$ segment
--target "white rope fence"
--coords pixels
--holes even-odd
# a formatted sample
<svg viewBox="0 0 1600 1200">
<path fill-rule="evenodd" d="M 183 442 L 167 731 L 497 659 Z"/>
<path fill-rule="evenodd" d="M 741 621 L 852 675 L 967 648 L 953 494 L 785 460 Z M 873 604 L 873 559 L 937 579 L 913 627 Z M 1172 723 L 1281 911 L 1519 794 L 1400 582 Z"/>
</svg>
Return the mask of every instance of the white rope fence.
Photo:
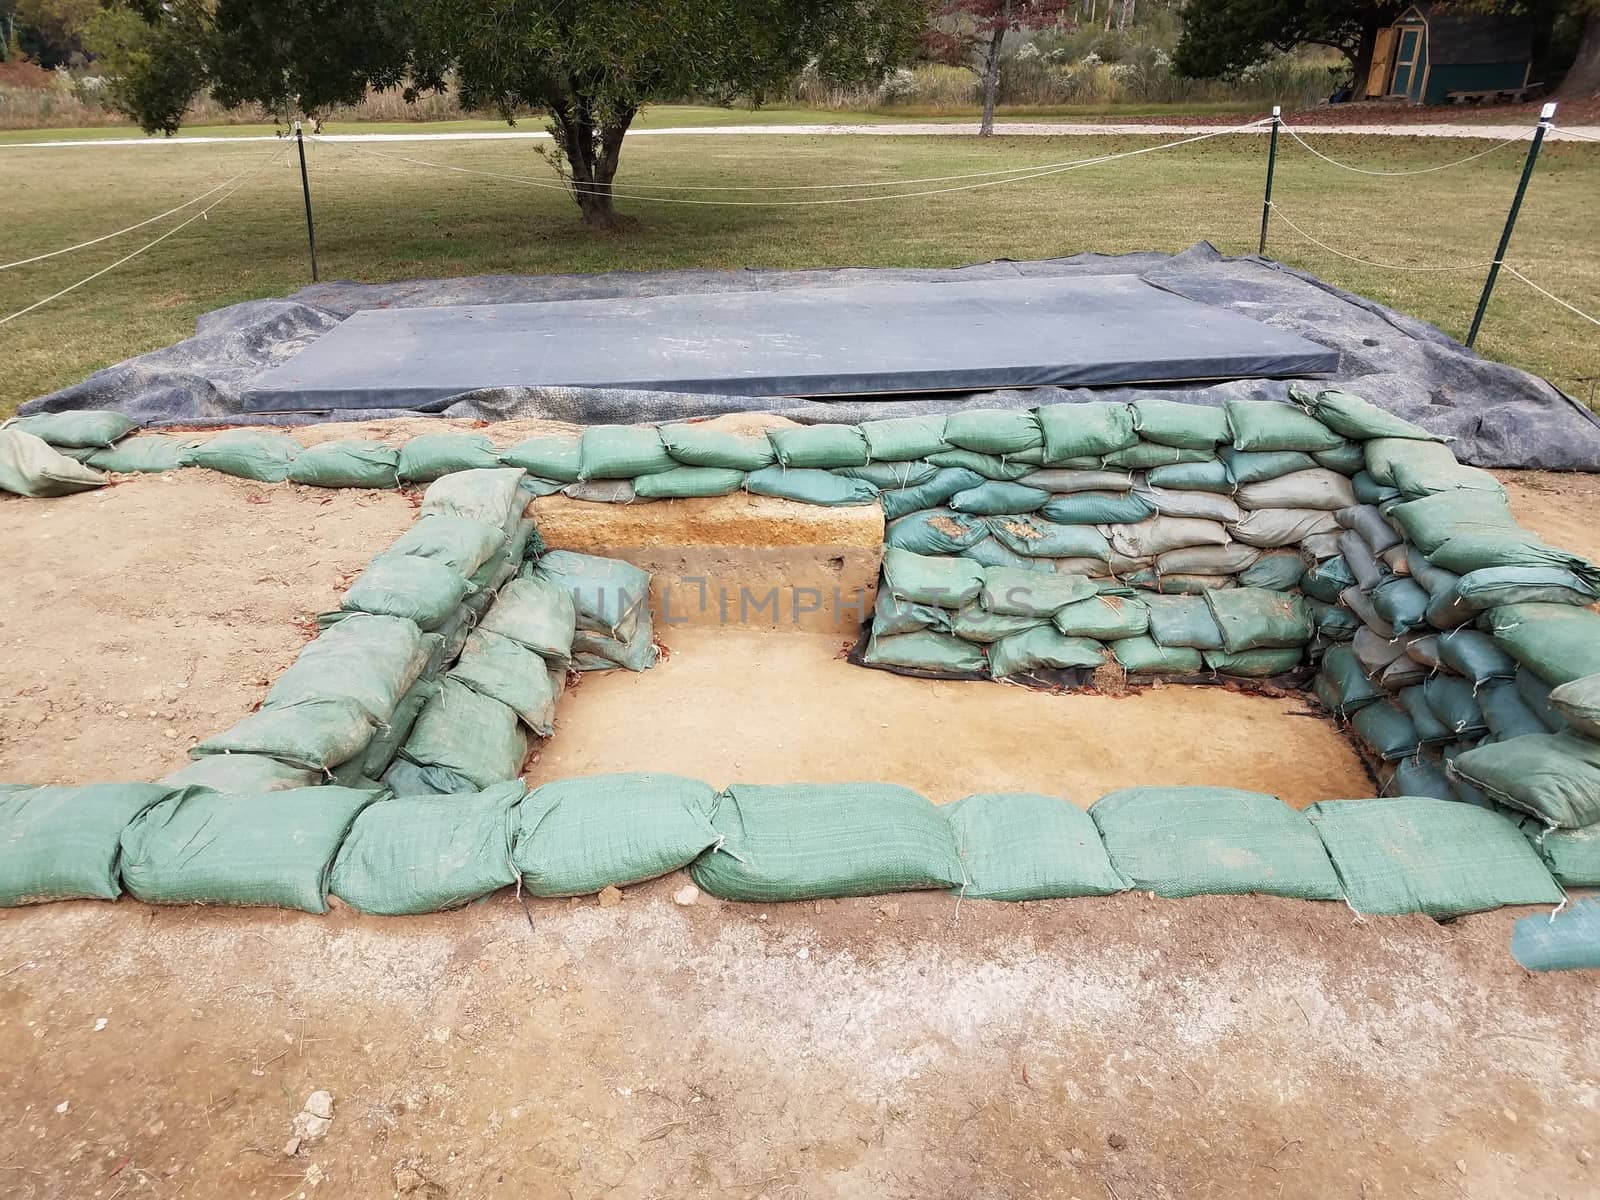
<svg viewBox="0 0 1600 1200">
<path fill-rule="evenodd" d="M 1552 129 L 1558 130 L 1564 137 L 1576 138 L 1585 141 L 1600 143 L 1600 136 L 1579 131 L 1570 127 L 1560 126 L 1552 126 Z"/>
<path fill-rule="evenodd" d="M 1452 169 L 1488 156 L 1508 146 L 1528 141 L 1530 134 L 1518 134 L 1480 152 L 1449 162 L 1426 167 L 1404 170 L 1372 170 L 1358 167 L 1331 157 L 1310 144 L 1292 126 L 1280 121 L 1280 128 L 1302 147 L 1318 158 L 1336 167 L 1352 172 L 1368 176 L 1389 177 L 1414 176 Z"/>
<path fill-rule="evenodd" d="M 1600 319 L 1585 312 L 1539 285 L 1508 263 L 1503 263 L 1500 268 L 1533 290 L 1563 308 L 1593 325 L 1600 327 Z"/>
<path fill-rule="evenodd" d="M 1484 270 L 1492 264 L 1488 261 L 1441 265 L 1414 265 L 1390 263 L 1364 258 L 1341 250 L 1312 235 L 1293 221 L 1277 202 L 1273 201 L 1270 205 L 1271 210 L 1292 230 L 1305 240 L 1336 256 L 1367 266 L 1390 270 L 1421 273 L 1434 273 Z"/>
</svg>

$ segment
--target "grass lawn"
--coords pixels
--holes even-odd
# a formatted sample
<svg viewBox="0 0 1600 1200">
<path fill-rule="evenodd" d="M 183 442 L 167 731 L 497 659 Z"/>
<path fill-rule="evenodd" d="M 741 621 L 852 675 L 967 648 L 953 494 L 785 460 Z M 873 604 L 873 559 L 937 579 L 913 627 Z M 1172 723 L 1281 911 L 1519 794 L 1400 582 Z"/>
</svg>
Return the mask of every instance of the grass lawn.
<svg viewBox="0 0 1600 1200">
<path fill-rule="evenodd" d="M 701 267 L 863 265 L 943 266 L 1001 257 L 1031 258 L 1087 251 L 1178 250 L 1204 238 L 1231 254 L 1255 250 L 1266 145 L 1260 137 L 1229 137 L 1046 178 L 943 195 L 809 207 L 721 207 L 622 201 L 640 224 L 622 235 L 596 235 L 583 230 L 565 193 L 379 159 L 344 144 L 316 144 L 309 149 L 322 276 L 373 281 L 429 276 Z M 288 293 L 309 281 L 298 174 L 290 147 L 206 145 L 0 151 L 0 263 L 117 229 L 188 198 L 258 161 L 264 167 L 229 201 L 137 259 L 40 310 L 0 327 L 0 414 L 101 367 L 189 335 L 197 315 L 226 303 Z M 1338 171 L 1290 144 L 1281 152 L 1276 197 L 1288 215 L 1323 240 L 1362 257 L 1398 264 L 1481 263 L 1490 258 L 1521 164 L 1515 147 L 1455 170 L 1406 178 L 1375 178 Z M 1160 142 L 1153 138 L 1049 139 L 796 137 L 643 139 L 627 148 L 619 187 L 645 191 L 651 183 L 762 185 L 912 178 L 1067 160 Z M 1546 287 L 1589 312 L 1600 311 L 1600 244 L 1593 221 L 1593 197 L 1600 192 L 1600 146 L 1547 145 L 1512 247 L 1511 260 Z M 1504 276 L 1479 341 L 1483 353 L 1527 368 L 1588 399 L 1600 370 L 1600 343 L 1592 327 Z M 1279 222 L 1269 252 L 1323 278 L 1464 336 L 1484 272 L 1411 273 L 1364 267 L 1307 244 Z M 83 251 L 0 274 L 0 317 L 115 261 L 180 217 Z M 552 179 L 528 143 L 479 142 L 379 147 L 436 163 Z M 1344 137 L 1322 139 L 1326 151 L 1373 169 L 1407 169 L 1460 157 L 1473 143 Z M 812 199 L 841 193 L 800 192 L 768 198 Z"/>
</svg>

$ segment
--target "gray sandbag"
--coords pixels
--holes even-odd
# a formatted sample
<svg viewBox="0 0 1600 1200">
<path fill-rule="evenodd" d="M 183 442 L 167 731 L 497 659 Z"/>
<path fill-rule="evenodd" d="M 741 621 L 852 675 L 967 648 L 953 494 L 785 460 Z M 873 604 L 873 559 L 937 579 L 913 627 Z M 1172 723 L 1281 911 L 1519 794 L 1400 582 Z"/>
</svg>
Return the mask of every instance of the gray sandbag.
<svg viewBox="0 0 1600 1200">
<path fill-rule="evenodd" d="M 845 424 L 817 424 L 772 429 L 767 433 L 778 463 L 785 468 L 826 469 L 864 465 L 869 457 L 866 440 L 857 426 Z"/>
<path fill-rule="evenodd" d="M 1336 556 L 1339 552 L 1336 533 L 1325 532 L 1306 535 L 1298 544 L 1298 550 L 1303 560 L 1309 564 L 1314 564 Z"/>
<path fill-rule="evenodd" d="M 534 734 L 545 738 L 553 735 L 556 697 L 544 658 L 517 642 L 489 630 L 477 629 L 467 636 L 458 661 L 444 677 L 466 686 L 478 694 L 498 701 L 512 710 Z"/>
<path fill-rule="evenodd" d="M 1003 567 L 986 567 L 983 572 L 983 587 L 978 599 L 985 610 L 994 614 L 1046 618 L 1063 607 L 1096 596 L 1096 589 L 1085 576 L 1070 574 L 1048 574 Z"/>
<path fill-rule="evenodd" d="M 354 613 L 325 630 L 303 648 L 292 665 L 278 678 L 262 702 L 264 708 L 274 708 L 320 698 L 343 698 L 356 700 L 378 725 L 387 723 L 401 697 L 419 675 L 433 647 L 413 621 L 397 617 Z"/>
<path fill-rule="evenodd" d="M 1380 701 L 1363 707 L 1354 715 L 1352 726 L 1356 734 L 1367 747 L 1385 761 L 1395 761 L 1416 754 L 1422 745 L 1420 735 L 1407 710 L 1388 701 Z"/>
<path fill-rule="evenodd" d="M 1225 406 L 1234 449 L 1246 452 L 1298 451 L 1305 452 L 1333 449 L 1344 441 L 1344 437 L 1294 405 L 1271 400 L 1230 399 Z"/>
<path fill-rule="evenodd" d="M 1049 493 L 1022 484 L 999 481 L 986 481 L 978 486 L 956 494 L 949 501 L 950 507 L 956 511 L 979 516 L 1022 515 L 1038 510 L 1051 498 Z"/>
<path fill-rule="evenodd" d="M 1397 693 L 1425 681 L 1429 674 L 1429 669 L 1407 655 L 1402 655 L 1386 667 L 1378 677 L 1380 684 L 1390 693 Z"/>
<path fill-rule="evenodd" d="M 1131 882 L 1112 865 L 1090 815 L 1066 800 L 1029 793 L 971 795 L 940 809 L 952 829 L 968 881 L 962 894 L 965 898 L 1015 901 L 1114 894 L 1132 887 Z"/>
<path fill-rule="evenodd" d="M 1407 639 L 1406 654 L 1421 665 L 1427 667 L 1430 671 L 1446 669 L 1439 652 L 1439 634 L 1421 634 Z"/>
<path fill-rule="evenodd" d="M 1362 669 L 1374 678 L 1378 678 L 1386 668 L 1398 660 L 1408 658 L 1409 639 L 1397 637 L 1387 637 L 1368 626 L 1364 625 L 1356 631 L 1351 643 L 1351 649 Z"/>
<path fill-rule="evenodd" d="M 1238 586 L 1237 579 L 1228 575 L 1206 575 L 1175 573 L 1160 574 L 1153 570 L 1144 570 L 1124 575 L 1121 581 L 1130 586 L 1170 595 L 1199 595 L 1208 590 L 1226 589 Z"/>
<path fill-rule="evenodd" d="M 302 485 L 329 488 L 357 488 L 390 489 L 397 487 L 400 452 L 380 442 L 369 439 L 341 439 L 319 443 L 301 450 L 290 466 L 288 480 Z"/>
<path fill-rule="evenodd" d="M 879 488 L 866 481 L 846 478 L 821 469 L 804 469 L 773 466 L 750 473 L 745 482 L 745 489 L 753 494 L 830 507 L 856 506 L 873 503 L 878 498 Z"/>
<path fill-rule="evenodd" d="M 1130 674 L 1159 674 L 1190 675 L 1199 673 L 1204 665 L 1201 651 L 1190 647 L 1161 645 L 1145 634 L 1123 638 L 1109 644 L 1117 664 Z"/>
<path fill-rule="evenodd" d="M 1201 595 L 1161 595 L 1145 597 L 1144 603 L 1148 611 L 1148 627 L 1150 638 L 1162 648 L 1185 647 L 1193 649 L 1219 651 L 1225 648 L 1222 632 L 1205 597 Z"/>
<path fill-rule="evenodd" d="M 979 676 L 987 671 L 987 661 L 980 647 L 942 632 L 927 630 L 883 636 L 874 630 L 863 653 L 863 665 L 924 672 L 939 675 Z"/>
<path fill-rule="evenodd" d="M 1132 489 L 1135 479 L 1133 472 L 1099 469 L 1042 468 L 1029 471 L 1016 481 L 1049 492 L 1058 497 L 1084 492 L 1126 494 Z"/>
<path fill-rule="evenodd" d="M 1221 633 L 1222 649 L 1235 654 L 1257 649 L 1301 647 L 1314 636 L 1314 626 L 1302 597 L 1263 589 L 1239 589 L 1207 591 L 1204 598 Z"/>
<path fill-rule="evenodd" d="M 1234 540 L 1257 547 L 1270 549 L 1291 546 L 1304 541 L 1314 535 L 1336 533 L 1339 528 L 1331 512 L 1323 510 L 1295 509 L 1256 509 L 1248 512 L 1241 520 L 1226 527 L 1226 531 Z"/>
<path fill-rule="evenodd" d="M 1139 441 L 1132 411 L 1127 405 L 1100 401 L 1042 406 L 1036 412 L 1044 443 L 1044 465 L 1058 464 L 1067 460 L 1112 454 Z"/>
<path fill-rule="evenodd" d="M 997 639 L 988 649 L 989 670 L 994 679 L 1007 678 L 1042 669 L 1097 669 L 1107 661 L 1106 649 L 1101 642 L 1089 638 L 1064 636 L 1050 623 Z"/>
<path fill-rule="evenodd" d="M 1005 456 L 1044 446 L 1043 435 L 1034 412 L 1023 409 L 964 409 L 947 414 L 944 419 L 944 437 L 953 446 L 981 453 Z"/>
<path fill-rule="evenodd" d="M 1492 634 L 1515 659 L 1551 685 L 1560 685 L 1600 671 L 1600 615 L 1588 609 L 1559 604 L 1536 603 L 1507 605 L 1488 610 L 1477 619 L 1479 627 Z"/>
<path fill-rule="evenodd" d="M 430 483 L 448 474 L 461 471 L 500 468 L 500 454 L 486 434 L 471 432 L 443 432 L 434 434 L 425 434 L 409 439 L 400 450 L 396 466 L 399 479 L 414 483 Z"/>
<path fill-rule="evenodd" d="M 1354 506 L 1356 502 L 1354 492 L 1347 477 L 1321 467 L 1289 473 L 1272 479 L 1246 484 L 1240 487 L 1234 497 L 1243 509 L 1289 508 L 1296 509 L 1336 510 Z"/>
<path fill-rule="evenodd" d="M 361 753 L 372 736 L 375 722 L 359 701 L 345 698 L 317 698 L 262 709 L 248 716 L 227 730 L 207 738 L 190 749 L 192 758 L 215 754 L 247 754 L 271 756 L 291 765 L 327 773 Z"/>
<path fill-rule="evenodd" d="M 1600 824 L 1600 742 L 1569 731 L 1561 734 L 1529 735 L 1498 742 L 1488 742 L 1455 756 L 1448 766 L 1449 777 L 1462 779 L 1500 804 L 1536 816 L 1550 826 L 1572 829 Z"/>
<path fill-rule="evenodd" d="M 1360 914 L 1395 915 L 1419 912 L 1443 919 L 1507 905 L 1562 903 L 1563 893 L 1513 822 L 1483 809 L 1427 797 L 1400 796 L 1388 799 L 1323 801 L 1308 808 L 1308 816 L 1328 851 L 1350 906 Z"/>
<path fill-rule="evenodd" d="M 1171 550 L 1202 545 L 1224 546 L 1229 542 L 1228 529 L 1220 522 L 1189 518 L 1158 516 L 1136 524 L 1111 526 L 1109 535 L 1111 547 L 1118 553 L 1131 558 L 1154 557 Z"/>
<path fill-rule="evenodd" d="M 1288 673 L 1296 668 L 1304 657 L 1304 649 L 1298 646 L 1283 648 L 1259 648 L 1233 653 L 1222 651 L 1205 651 L 1202 655 L 1206 668 L 1219 674 L 1242 678 L 1270 678 Z"/>
<path fill-rule="evenodd" d="M 79 463 L 35 436 L 17 428 L 0 428 L 0 491 L 33 498 L 59 497 L 103 486 L 107 481 L 103 475 Z"/>
<path fill-rule="evenodd" d="M 1401 543 L 1400 536 L 1375 505 L 1356 504 L 1337 510 L 1336 518 L 1341 527 L 1358 533 L 1375 555 Z"/>
<path fill-rule="evenodd" d="M 1589 737 L 1600 739 L 1600 674 L 1591 674 L 1562 684 L 1547 693 L 1547 706 L 1553 709 L 1576 731 Z M 1539 716 L 1542 722 L 1546 716 Z"/>
<path fill-rule="evenodd" d="M 149 807 L 128 825 L 121 837 L 121 872 L 126 890 L 142 902 L 157 904 L 200 903 L 291 908 L 314 913 L 326 912 L 329 878 L 335 858 L 358 814 L 385 792 L 331 786 L 272 792 L 264 796 L 232 795 L 188 789 Z"/>
<path fill-rule="evenodd" d="M 1443 592 L 1452 592 L 1461 576 L 1433 565 L 1416 547 L 1405 546 L 1407 572 L 1429 592 L 1430 596 L 1436 598 Z"/>
<path fill-rule="evenodd" d="M 733 784 L 718 796 L 712 820 L 720 843 L 690 864 L 690 876 L 700 888 L 722 899 L 764 901 L 802 900 L 887 893 L 906 890 L 959 888 L 967 883 L 953 831 L 939 810 L 913 790 L 888 784 L 812 784 L 784 785 Z"/>
<path fill-rule="evenodd" d="M 1319 838 L 1306 818 L 1272 795 L 1216 787 L 1122 789 L 1103 796 L 1089 810 L 1114 866 L 1132 880 L 1135 888 L 1169 898 L 1260 893 L 1305 899 L 1338 900 L 1344 895 Z"/>
<path fill-rule="evenodd" d="M 1261 559 L 1263 551 L 1236 543 L 1221 546 L 1211 545 L 1185 547 L 1164 552 L 1155 558 L 1155 568 L 1159 575 L 1197 574 L 1202 575 L 1231 575 L 1247 571 Z M 1299 575 L 1298 556 L 1293 556 L 1296 581 Z"/>
<path fill-rule="evenodd" d="M 922 459 L 952 448 L 944 433 L 946 417 L 942 414 L 929 414 L 864 422 L 857 426 L 866 441 L 871 461 L 905 461 Z"/>
<path fill-rule="evenodd" d="M 1546 727 L 1524 701 L 1513 682 L 1503 681 L 1485 685 L 1478 690 L 1476 698 L 1492 736 L 1501 741 L 1526 735 L 1547 733 Z"/>
<path fill-rule="evenodd" d="M 1376 609 L 1367 593 L 1358 588 L 1349 588 L 1340 594 L 1340 603 L 1356 614 L 1364 623 L 1385 640 L 1392 641 L 1398 637 L 1397 632 Z"/>
<path fill-rule="evenodd" d="M 918 511 L 941 508 L 954 495 L 976 486 L 984 481 L 984 476 L 963 468 L 935 468 L 935 474 L 925 482 L 916 485 L 886 490 L 881 493 L 880 498 L 886 520 L 892 521 Z"/>
<path fill-rule="evenodd" d="M 574 777 L 548 783 L 530 793 L 520 805 L 512 859 L 525 891 L 537 896 L 591 895 L 608 887 L 626 886 L 678 870 L 721 841 L 721 833 L 710 824 L 718 794 L 708 783 L 659 772 Z"/>
<path fill-rule="evenodd" d="M 409 736 L 399 752 L 402 758 L 421 767 L 441 767 L 458 774 L 480 789 L 517 777 L 529 751 L 526 737 L 519 725 L 517 714 L 507 705 L 473 690 L 464 683 L 448 677 L 440 680 L 440 690 L 423 708 Z"/>
<path fill-rule="evenodd" d="M 622 559 L 555 550 L 543 553 L 522 573 L 553 583 L 568 592 L 572 599 L 576 627 L 624 640 L 632 636 L 640 620 L 649 614 L 648 599 L 651 577 L 649 572 Z"/>
<path fill-rule="evenodd" d="M 1390 574 L 1385 565 L 1377 559 L 1370 545 L 1362 534 L 1354 530 L 1347 530 L 1339 534 L 1340 556 L 1360 588 L 1368 592 L 1380 585 Z"/>
<path fill-rule="evenodd" d="M 576 627 L 576 610 L 572 593 L 549 576 L 535 574 L 513 580 L 504 586 L 480 623 L 481 629 L 507 637 L 537 654 L 553 667 L 564 667 L 570 659 Z"/>
<path fill-rule="evenodd" d="M 122 893 L 119 878 L 120 839 L 126 826 L 150 807 L 185 790 L 171 785 L 139 783 L 105 783 L 80 786 L 15 787 L 0 790 L 0 908 L 69 899 L 115 899 Z"/>
<path fill-rule="evenodd" d="M 1203 490 L 1177 490 L 1136 483 L 1132 494 L 1144 500 L 1155 513 L 1169 517 L 1190 517 L 1229 524 L 1242 518 L 1243 512 L 1233 498 Z"/>
<path fill-rule="evenodd" d="M 1054 523 L 1063 524 L 1096 525 L 1137 523 L 1155 515 L 1155 509 L 1148 499 L 1134 491 L 1082 491 L 1063 495 L 1052 496 L 1039 510 L 1040 516 Z"/>
<path fill-rule="evenodd" d="M 567 498 L 589 503 L 630 505 L 637 499 L 634 479 L 604 480 L 582 481 L 562 486 L 560 491 Z"/>
<path fill-rule="evenodd" d="M 657 432 L 662 446 L 675 461 L 689 467 L 712 468 L 750 472 L 772 465 L 777 458 L 769 437 L 758 435 L 743 435 L 708 427 L 702 423 L 687 422 L 661 426 Z"/>
<path fill-rule="evenodd" d="M 1093 526 L 1056 524 L 1037 516 L 1019 516 L 988 517 L 987 522 L 992 537 L 1013 553 L 1027 558 L 1089 558 L 1104 562 L 1111 556 L 1112 546 L 1103 532 Z M 1133 526 L 1114 526 L 1113 529 L 1133 528 Z"/>
<path fill-rule="evenodd" d="M 1102 593 L 1055 610 L 1051 620 L 1059 632 L 1069 637 L 1094 639 L 1105 643 L 1145 634 L 1149 627 L 1150 611 L 1147 602 L 1137 597 Z"/>
<path fill-rule="evenodd" d="M 580 471 L 580 441 L 577 435 L 546 434 L 533 436 L 499 452 L 499 462 L 507 466 L 518 468 L 540 479 L 562 483 L 576 482 Z"/>
<path fill-rule="evenodd" d="M 456 908 L 518 881 L 510 850 L 518 806 L 526 790 L 520 780 L 511 780 L 477 794 L 393 797 L 369 805 L 357 816 L 335 860 L 330 877 L 329 891 L 357 911 L 380 915 L 422 914 Z"/>
<path fill-rule="evenodd" d="M 603 425 L 590 425 L 581 432 L 578 481 L 633 479 L 639 476 L 673 469 L 678 465 L 662 443 L 659 431 L 651 426 Z"/>
<path fill-rule="evenodd" d="M 1141 397 L 1130 406 L 1136 431 L 1146 440 L 1170 446 L 1193 449 L 1210 450 L 1231 440 L 1226 413 L 1222 408 L 1163 399 L 1156 397 Z"/>
</svg>

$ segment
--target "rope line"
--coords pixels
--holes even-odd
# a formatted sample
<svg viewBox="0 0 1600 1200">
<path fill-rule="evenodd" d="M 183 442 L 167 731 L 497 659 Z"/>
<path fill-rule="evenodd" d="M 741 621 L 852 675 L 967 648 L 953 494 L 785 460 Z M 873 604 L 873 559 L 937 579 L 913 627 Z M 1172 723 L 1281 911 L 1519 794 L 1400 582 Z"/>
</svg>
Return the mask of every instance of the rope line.
<svg viewBox="0 0 1600 1200">
<path fill-rule="evenodd" d="M 949 194 L 1031 180 L 1246 131 L 1262 124 L 1257 121 L 1150 147 L 1053 164 L 1006 169 L 1004 176 L 956 186 L 874 195 L 792 200 L 723 200 L 665 196 L 611 189 L 610 193 L 615 199 L 640 200 L 671 204 L 731 207 L 795 207 L 863 203 Z M 359 153 L 455 173 L 486 177 L 544 190 L 605 194 L 606 188 L 469 168 L 369 149 L 354 143 L 336 143 Z M 914 183 L 964 178 L 972 175 L 901 181 L 880 181 L 875 183 L 820 185 L 826 187 L 894 187 Z M 979 172 L 974 175 L 1001 174 L 997 172 Z"/>
<path fill-rule="evenodd" d="M 249 169 L 166 211 L 110 233 L 53 251 L 14 261 L 0 264 L 0 272 L 50 259 L 100 244 L 159 221 L 186 209 L 220 191 L 250 172 L 253 168 Z"/>
<path fill-rule="evenodd" d="M 1530 279 L 1508 263 L 1502 263 L 1502 269 L 1513 276 L 1532 289 L 1570 312 L 1600 328 L 1600 318 L 1596 318 L 1557 296 Z"/>
<path fill-rule="evenodd" d="M 1487 269 L 1492 264 L 1488 262 L 1429 266 L 1420 266 L 1389 263 L 1363 258 L 1338 249 L 1317 238 L 1299 226 L 1283 210 L 1275 200 L 1270 205 L 1271 210 L 1279 215 L 1288 226 L 1306 240 L 1339 257 L 1369 266 L 1406 272 L 1431 273 Z"/>
<path fill-rule="evenodd" d="M 0 319 L 0 326 L 5 325 L 77 290 L 141 255 L 193 223 L 206 217 L 208 213 L 228 199 L 266 165 L 276 152 L 276 148 L 256 162 L 253 167 L 237 176 L 229 190 L 205 207 L 137 249 L 86 277 L 50 295 Z"/>
<path fill-rule="evenodd" d="M 1321 152 L 1301 137 L 1294 127 L 1281 122 L 1280 127 L 1295 141 L 1316 157 L 1342 169 L 1367 176 L 1392 177 L 1418 175 L 1451 169 L 1487 156 L 1515 143 L 1526 141 L 1529 135 L 1519 134 L 1482 151 L 1451 162 L 1422 168 L 1390 171 L 1365 169 L 1335 159 Z"/>
<path fill-rule="evenodd" d="M 1552 129 L 1559 131 L 1563 136 L 1575 138 L 1586 141 L 1596 142 L 1600 142 L 1600 136 L 1592 134 L 1585 133 L 1569 127 L 1557 126 L 1552 126 Z"/>
</svg>

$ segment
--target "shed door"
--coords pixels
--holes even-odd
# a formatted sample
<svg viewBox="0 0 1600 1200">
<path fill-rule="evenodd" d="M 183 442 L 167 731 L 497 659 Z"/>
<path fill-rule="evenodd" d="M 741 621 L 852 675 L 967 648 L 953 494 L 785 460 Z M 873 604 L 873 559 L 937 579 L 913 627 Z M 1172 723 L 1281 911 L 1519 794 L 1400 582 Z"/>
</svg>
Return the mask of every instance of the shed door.
<svg viewBox="0 0 1600 1200">
<path fill-rule="evenodd" d="M 1378 30 L 1366 84 L 1366 95 L 1370 97 L 1380 97 L 1388 94 L 1390 76 L 1394 63 L 1394 53 L 1399 30 L 1392 26 Z"/>
<path fill-rule="evenodd" d="M 1409 26 L 1400 29 L 1392 84 L 1390 94 L 1404 96 L 1410 96 L 1418 69 L 1424 32 L 1421 26 Z"/>
</svg>

